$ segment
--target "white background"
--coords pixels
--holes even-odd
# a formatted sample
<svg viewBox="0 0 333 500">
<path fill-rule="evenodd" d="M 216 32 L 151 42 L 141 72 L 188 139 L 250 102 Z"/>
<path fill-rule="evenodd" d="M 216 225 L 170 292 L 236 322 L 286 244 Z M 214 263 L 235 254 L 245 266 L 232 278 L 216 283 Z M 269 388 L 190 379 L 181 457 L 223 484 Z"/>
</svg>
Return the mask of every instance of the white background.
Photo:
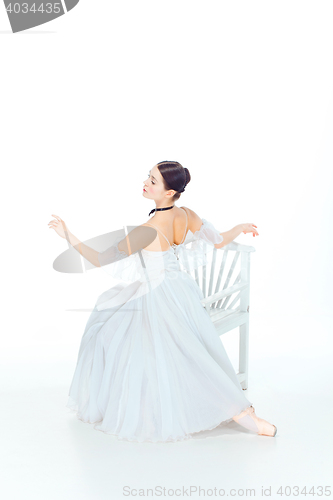
<svg viewBox="0 0 333 500">
<path fill-rule="evenodd" d="M 158 483 L 171 488 L 197 483 L 204 487 L 254 487 L 260 497 L 261 485 L 328 485 L 332 458 L 329 441 L 332 437 L 332 257 L 333 3 L 328 1 L 139 1 L 82 0 L 72 11 L 50 23 L 12 35 L 5 8 L 0 6 L 1 80 L 1 148 L 2 310 L 1 389 L 5 403 L 2 429 L 7 429 L 6 498 L 94 498 L 123 498 L 122 486 L 151 487 Z M 241 234 L 235 241 L 256 247 L 251 256 L 250 374 L 248 395 L 259 415 L 278 425 L 278 436 L 273 439 L 241 433 L 236 425 L 230 435 L 171 446 L 121 443 L 68 415 L 64 406 L 88 312 L 75 312 L 68 309 L 92 309 L 98 295 L 111 286 L 109 276 L 99 269 L 81 275 L 56 273 L 51 264 L 68 244 L 47 226 L 54 213 L 63 218 L 71 231 L 81 240 L 145 221 L 154 205 L 142 197 L 142 186 L 149 169 L 162 160 L 176 160 L 189 169 L 192 179 L 177 204 L 187 206 L 225 232 L 243 221 L 257 224 L 259 237 Z M 236 330 L 225 335 L 222 340 L 236 367 L 237 360 Z"/>
</svg>

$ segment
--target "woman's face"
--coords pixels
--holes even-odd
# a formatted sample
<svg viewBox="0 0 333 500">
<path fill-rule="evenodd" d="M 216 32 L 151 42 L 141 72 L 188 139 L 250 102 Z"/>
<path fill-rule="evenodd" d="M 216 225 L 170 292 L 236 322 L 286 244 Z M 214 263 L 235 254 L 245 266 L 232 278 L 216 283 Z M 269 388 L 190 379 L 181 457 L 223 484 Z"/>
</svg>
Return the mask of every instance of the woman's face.
<svg viewBox="0 0 333 500">
<path fill-rule="evenodd" d="M 172 196 L 176 192 L 173 190 L 166 191 L 164 188 L 162 176 L 156 164 L 148 173 L 147 179 L 144 181 L 143 190 L 143 195 L 149 199 L 160 200 L 166 196 L 168 197 Z"/>
</svg>

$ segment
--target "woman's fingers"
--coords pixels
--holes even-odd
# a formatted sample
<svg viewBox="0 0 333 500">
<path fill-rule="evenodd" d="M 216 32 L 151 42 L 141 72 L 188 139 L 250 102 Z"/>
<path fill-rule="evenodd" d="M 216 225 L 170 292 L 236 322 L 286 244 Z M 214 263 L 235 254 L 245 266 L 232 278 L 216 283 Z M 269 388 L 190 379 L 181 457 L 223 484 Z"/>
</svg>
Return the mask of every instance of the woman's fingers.
<svg viewBox="0 0 333 500">
<path fill-rule="evenodd" d="M 251 223 L 246 223 L 245 225 L 244 232 L 243 230 L 244 234 L 245 234 L 249 232 L 257 233 L 256 229 L 253 229 L 257 227 L 255 224 Z"/>
<path fill-rule="evenodd" d="M 258 236 L 259 236 L 258 230 L 254 229 L 258 227 L 253 223 L 246 223 L 245 226 L 245 228 L 243 232 L 245 234 L 252 232 L 253 236 L 253 237 Z"/>
<path fill-rule="evenodd" d="M 59 216 L 52 214 L 51 215 L 57 219 L 59 221 L 61 221 L 61 218 Z"/>
</svg>

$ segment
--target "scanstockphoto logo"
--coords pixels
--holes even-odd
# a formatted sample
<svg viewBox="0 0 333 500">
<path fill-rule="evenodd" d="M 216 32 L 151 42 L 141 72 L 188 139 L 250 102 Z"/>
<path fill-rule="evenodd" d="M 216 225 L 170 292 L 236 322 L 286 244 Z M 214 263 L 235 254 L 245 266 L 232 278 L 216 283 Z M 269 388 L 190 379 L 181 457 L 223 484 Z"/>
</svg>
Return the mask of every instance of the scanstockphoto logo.
<svg viewBox="0 0 333 500">
<path fill-rule="evenodd" d="M 21 31 L 50 22 L 52 20 L 65 14 L 74 8 L 79 2 L 79 0 L 73 0 L 43 1 L 34 1 L 30 0 L 24 1 L 16 1 L 12 2 L 4 0 L 4 3 L 13 33 Z"/>
<path fill-rule="evenodd" d="M 146 263 L 147 255 L 142 254 L 146 247 L 156 239 L 157 232 L 154 228 L 143 226 L 126 226 L 126 230 L 115 231 L 96 236 L 83 242 L 77 239 L 68 229 L 64 221 L 54 214 L 55 220 L 49 221 L 49 226 L 55 230 L 61 237 L 66 238 L 69 248 L 60 254 L 53 262 L 53 267 L 56 271 L 66 273 L 84 273 L 99 266 L 108 274 L 121 281 L 127 281 L 127 285 L 123 290 L 112 288 L 99 296 L 94 311 L 103 313 L 107 309 L 115 311 L 121 307 L 121 312 L 125 312 L 125 303 L 130 308 L 126 311 L 133 310 L 133 300 L 143 296 L 159 286 L 168 274 L 169 279 L 188 279 L 187 273 L 179 273 L 177 265 L 164 268 L 164 256 L 158 251 L 149 253 L 150 257 Z M 121 241 L 128 251 L 120 250 L 118 246 Z M 70 311 L 88 311 L 85 309 L 66 309 Z"/>
</svg>

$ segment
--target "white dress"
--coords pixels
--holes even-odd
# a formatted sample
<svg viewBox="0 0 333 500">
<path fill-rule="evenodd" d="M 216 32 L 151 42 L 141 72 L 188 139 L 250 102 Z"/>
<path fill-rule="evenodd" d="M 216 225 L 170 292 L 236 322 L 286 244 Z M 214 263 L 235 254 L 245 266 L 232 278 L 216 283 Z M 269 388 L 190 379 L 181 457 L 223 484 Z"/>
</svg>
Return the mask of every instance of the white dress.
<svg viewBox="0 0 333 500">
<path fill-rule="evenodd" d="M 245 396 L 232 365 L 208 313 L 201 303 L 203 294 L 196 282 L 184 269 L 191 269 L 203 264 L 202 249 L 205 241 L 212 250 L 215 243 L 220 243 L 224 239 L 209 221 L 204 219 L 200 229 L 192 234 L 190 229 L 181 245 L 170 245 L 169 250 L 157 252 L 143 249 L 129 256 L 117 248 L 120 238 L 105 252 L 98 255 L 103 265 L 103 258 L 111 255 L 118 260 L 109 265 L 110 273 L 123 281 L 99 296 L 85 327 L 79 350 L 76 368 L 70 388 L 67 406 L 84 422 L 94 424 L 94 429 L 117 436 L 118 440 L 159 442 L 178 441 L 192 438 L 192 434 L 204 430 L 211 430 L 223 422 L 229 422 L 236 415 L 252 404 Z"/>
</svg>

